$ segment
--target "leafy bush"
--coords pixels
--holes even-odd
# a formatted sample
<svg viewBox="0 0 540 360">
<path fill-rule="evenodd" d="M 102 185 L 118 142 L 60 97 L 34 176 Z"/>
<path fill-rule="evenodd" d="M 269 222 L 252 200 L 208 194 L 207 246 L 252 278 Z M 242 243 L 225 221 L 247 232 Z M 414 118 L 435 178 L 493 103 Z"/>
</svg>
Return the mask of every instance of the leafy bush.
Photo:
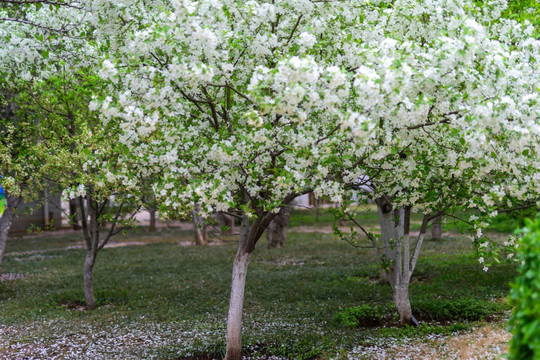
<svg viewBox="0 0 540 360">
<path fill-rule="evenodd" d="M 506 309 L 507 305 L 499 303 L 494 303 L 489 301 L 469 298 L 464 298 L 453 300 L 433 300 L 417 302 L 412 304 L 413 313 L 419 320 L 426 321 L 454 322 L 473 321 L 483 320 L 490 315 L 501 312 Z M 392 307 L 378 306 L 374 306 L 367 304 L 357 306 L 344 309 L 337 313 L 334 317 L 338 323 L 350 328 L 361 327 L 373 327 L 381 325 L 386 321 L 392 321 L 396 310 Z"/>
<path fill-rule="evenodd" d="M 512 329 L 513 337 L 510 343 L 509 353 L 509 359 L 515 360 L 528 359 L 540 359 L 540 217 L 537 217 L 536 221 L 527 220 L 527 226 L 523 229 L 524 235 L 519 245 L 518 251 L 521 264 L 518 277 L 512 287 L 510 298 L 511 304 L 515 306 L 510 323 Z"/>
<path fill-rule="evenodd" d="M 449 300 L 437 300 L 425 301 L 412 304 L 413 312 L 420 320 L 444 321 L 476 321 L 481 320 L 489 315 L 503 310 L 504 305 L 476 299 L 466 298 L 465 299 Z"/>
<path fill-rule="evenodd" d="M 363 304 L 361 305 L 348 308 L 342 310 L 335 315 L 335 320 L 339 323 L 347 327 L 373 327 L 381 324 L 383 319 L 388 311 L 387 307 L 378 306 L 374 306 L 367 304 Z"/>
</svg>

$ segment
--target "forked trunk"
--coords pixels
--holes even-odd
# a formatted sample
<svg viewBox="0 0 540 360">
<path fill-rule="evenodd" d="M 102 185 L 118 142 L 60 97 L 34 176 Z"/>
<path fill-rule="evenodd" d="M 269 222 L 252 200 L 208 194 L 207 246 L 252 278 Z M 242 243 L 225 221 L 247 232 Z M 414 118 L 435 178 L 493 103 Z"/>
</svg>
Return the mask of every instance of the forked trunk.
<svg viewBox="0 0 540 360">
<path fill-rule="evenodd" d="M 286 240 L 286 233 L 292 209 L 292 204 L 288 204 L 284 209 L 277 214 L 268 227 L 266 234 L 267 234 L 268 243 L 267 248 L 283 248 Z"/>
<path fill-rule="evenodd" d="M 410 228 L 410 219 L 411 207 L 403 207 L 394 210 L 392 204 L 384 197 L 377 200 L 381 233 L 381 243 L 379 246 L 378 254 L 381 261 L 389 266 L 383 270 L 392 287 L 394 302 L 399 315 L 400 324 L 405 325 L 419 325 L 412 313 L 409 295 L 409 288 L 410 280 L 418 258 L 427 226 L 430 217 L 426 215 L 422 223 L 422 226 L 411 257 Z"/>
<path fill-rule="evenodd" d="M 87 250 L 87 252 L 84 264 L 84 292 L 86 304 L 86 308 L 89 310 L 94 310 L 96 307 L 93 291 L 93 267 L 95 262 L 96 256 L 91 250 Z"/>
<path fill-rule="evenodd" d="M 5 250 L 7 242 L 8 234 L 11 227 L 12 221 L 14 217 L 16 208 L 18 204 L 19 200 L 12 197 L 8 194 L 6 194 L 6 207 L 3 214 L 0 218 L 0 276 L 2 273 L 2 267 Z"/>
<path fill-rule="evenodd" d="M 201 226 L 195 225 L 195 241 L 196 245 L 207 245 L 208 243 L 207 231 L 206 226 L 202 225 Z"/>
<path fill-rule="evenodd" d="M 241 223 L 238 247 L 233 266 L 230 303 L 228 315 L 227 330 L 227 334 L 226 339 L 227 343 L 225 360 L 241 360 L 242 346 L 241 338 L 242 332 L 242 315 L 247 271 L 251 255 L 254 249 L 256 244 L 261 237 L 268 226 L 275 216 L 275 214 L 265 212 L 263 208 L 254 208 L 254 212 L 257 216 L 251 225 L 247 214 L 243 214 Z M 298 195 L 294 193 L 286 197 L 282 203 L 287 204 Z M 245 194 L 246 202 L 250 204 L 251 200 L 246 192 Z M 283 207 L 280 211 L 284 210 Z"/>
</svg>

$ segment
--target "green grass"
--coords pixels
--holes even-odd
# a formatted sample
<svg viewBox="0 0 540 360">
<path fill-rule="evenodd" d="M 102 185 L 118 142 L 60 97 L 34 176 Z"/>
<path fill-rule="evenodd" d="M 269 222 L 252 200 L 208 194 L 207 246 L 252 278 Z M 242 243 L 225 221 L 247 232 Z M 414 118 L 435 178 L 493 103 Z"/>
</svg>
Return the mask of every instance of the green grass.
<svg viewBox="0 0 540 360">
<path fill-rule="evenodd" d="M 201 354 L 218 357 L 223 354 L 232 262 L 236 249 L 235 243 L 207 247 L 181 246 L 177 243 L 191 239 L 191 232 L 167 230 L 152 235 L 132 232 L 119 240 L 148 242 L 152 244 L 105 249 L 99 253 L 94 274 L 96 299 L 100 307 L 94 312 L 79 311 L 83 302 L 82 279 L 83 249 L 64 249 L 83 242 L 74 235 L 16 239 L 9 241 L 4 266 L 4 272 L 29 274 L 25 279 L 0 282 L 0 325 L 12 329 L 0 343 L 0 355 L 5 344 L 28 343 L 54 344 L 67 337 L 71 341 L 88 337 L 98 346 L 102 337 L 117 337 L 121 346 L 108 348 L 108 356 L 121 354 L 123 358 L 160 358 L 177 359 L 190 354 Z M 388 324 L 394 317 L 390 286 L 380 279 L 372 249 L 354 248 L 329 234 L 315 233 L 290 233 L 286 248 L 267 250 L 263 237 L 255 252 L 249 269 L 244 310 L 244 337 L 245 351 L 255 355 L 272 355 L 293 359 L 327 358 L 346 353 L 355 346 L 379 340 L 447 333 L 470 328 L 477 321 L 495 318 L 510 307 L 499 299 L 506 297 L 515 271 L 514 266 L 506 264 L 495 266 L 485 274 L 474 257 L 470 241 L 460 237 L 426 243 L 411 285 L 411 303 L 427 322 L 419 328 L 383 327 L 371 324 L 367 327 L 347 326 L 338 320 L 340 312 L 365 304 L 380 309 Z M 152 346 L 140 341 L 126 350 L 125 345 L 140 330 L 157 342 Z"/>
</svg>

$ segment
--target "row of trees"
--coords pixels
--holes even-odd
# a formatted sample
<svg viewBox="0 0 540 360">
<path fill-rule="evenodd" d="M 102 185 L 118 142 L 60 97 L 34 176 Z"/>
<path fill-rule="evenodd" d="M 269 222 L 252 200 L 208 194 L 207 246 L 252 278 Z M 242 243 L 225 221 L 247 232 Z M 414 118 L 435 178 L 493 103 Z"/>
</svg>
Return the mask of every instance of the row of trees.
<svg viewBox="0 0 540 360">
<path fill-rule="evenodd" d="M 98 252 L 116 231 L 116 223 L 143 204 L 150 188 L 163 212 L 173 216 L 207 216 L 217 211 L 241 220 L 237 252 L 234 260 L 227 331 L 227 359 L 241 358 L 242 311 L 247 268 L 256 245 L 276 216 L 286 215 L 295 196 L 310 192 L 343 205 L 341 217 L 356 221 L 349 206 L 355 193 L 377 202 L 382 235 L 371 234 L 358 222 L 356 227 L 373 243 L 392 288 L 401 323 L 413 322 L 408 287 L 429 224 L 442 215 L 458 218 L 471 225 L 475 245 L 485 261 L 498 254 L 498 247 L 481 232 L 497 212 L 517 207 L 537 206 L 540 192 L 540 44 L 531 25 L 502 17 L 505 1 L 477 4 L 467 0 L 422 0 L 313 2 L 305 0 L 283 1 L 121 1 L 83 0 L 76 2 L 12 2 L 2 7 L 0 29 L 0 69 L 3 107 L 13 109 L 0 119 L 4 135 L 0 141 L 0 181 L 9 199 L 0 230 L 8 229 L 11 201 L 34 194 L 46 180 L 58 185 L 66 197 L 89 204 L 82 226 L 87 250 L 85 265 L 85 295 L 90 309 L 95 305 L 91 292 L 91 271 Z M 410 233 L 411 212 L 424 214 L 419 235 Z M 120 205 L 112 213 L 105 211 L 112 195 Z M 455 211 L 467 207 L 472 215 L 464 220 Z M 105 221 L 114 225 L 105 231 Z"/>
</svg>

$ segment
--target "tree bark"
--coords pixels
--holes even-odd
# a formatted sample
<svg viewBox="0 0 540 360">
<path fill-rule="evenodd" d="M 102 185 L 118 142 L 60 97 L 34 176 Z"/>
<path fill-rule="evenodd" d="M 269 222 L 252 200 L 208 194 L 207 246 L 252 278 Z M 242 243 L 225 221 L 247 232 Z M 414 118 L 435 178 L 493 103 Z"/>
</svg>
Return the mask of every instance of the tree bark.
<svg viewBox="0 0 540 360">
<path fill-rule="evenodd" d="M 230 303 L 228 315 L 227 330 L 226 340 L 227 344 L 225 360 L 241 360 L 242 342 L 241 343 L 242 321 L 242 317 L 245 287 L 247 271 L 251 255 L 251 252 L 246 251 L 247 240 L 249 231 L 249 219 L 244 215 L 242 222 L 239 243 L 233 266 Z"/>
<path fill-rule="evenodd" d="M 388 268 L 384 270 L 393 291 L 393 300 L 399 315 L 399 322 L 403 325 L 418 325 L 418 323 L 412 314 L 412 310 L 409 297 L 409 286 L 411 277 L 414 270 L 424 235 L 427 227 L 428 217 L 424 217 L 421 230 L 411 259 L 410 237 L 409 233 L 410 227 L 410 207 L 403 207 L 393 210 L 392 204 L 386 198 L 382 198 L 377 201 L 381 231 L 381 242 L 382 250 L 380 253 L 381 261 L 387 262 Z"/>
<path fill-rule="evenodd" d="M 289 203 L 284 209 L 277 214 L 268 227 L 266 234 L 267 235 L 268 243 L 267 248 L 283 248 L 286 240 L 286 236 L 287 228 L 289 221 L 292 209 L 292 204 Z"/>
<path fill-rule="evenodd" d="M 14 217 L 16 209 L 20 200 L 11 196 L 7 192 L 5 193 L 6 199 L 6 207 L 3 214 L 0 218 L 0 276 L 2 273 L 2 267 L 5 249 L 6 247 L 8 234 L 11 227 L 12 221 Z"/>
<path fill-rule="evenodd" d="M 207 229 L 203 218 L 199 215 L 199 211 L 200 207 L 197 205 L 193 211 L 193 220 L 195 235 L 195 244 L 198 245 L 206 245 L 208 244 L 208 240 Z"/>
<path fill-rule="evenodd" d="M 86 258 L 84 264 L 84 292 L 87 310 L 94 310 L 96 307 L 93 291 L 93 267 L 95 263 L 96 256 L 91 249 L 87 251 Z"/>
<path fill-rule="evenodd" d="M 432 223 L 432 239 L 437 241 L 441 241 L 442 239 L 442 216 L 439 216 L 435 218 Z"/>
<path fill-rule="evenodd" d="M 99 248 L 99 231 L 100 227 L 98 222 L 99 208 L 105 208 L 105 204 L 100 207 L 97 202 L 87 199 L 88 209 L 88 217 L 85 210 L 83 197 L 79 196 L 78 200 L 81 213 L 81 222 L 86 248 L 86 255 L 84 263 L 83 282 L 84 293 L 87 310 L 94 310 L 96 307 L 93 291 L 93 269 Z"/>
<path fill-rule="evenodd" d="M 397 286 L 393 289 L 393 293 L 394 301 L 396 307 L 399 315 L 399 320 L 400 324 L 405 325 L 411 325 L 416 324 L 413 320 L 412 310 L 409 297 L 409 283 L 405 283 Z"/>
<path fill-rule="evenodd" d="M 73 230 L 80 230 L 79 219 L 78 213 L 77 210 L 77 200 L 75 199 L 70 199 L 69 202 L 69 220 Z"/>
<path fill-rule="evenodd" d="M 233 266 L 230 303 L 227 326 L 227 344 L 225 360 L 241 360 L 242 346 L 241 338 L 242 328 L 242 315 L 244 298 L 244 294 L 247 272 L 251 254 L 254 250 L 256 244 L 266 230 L 276 214 L 267 212 L 261 207 L 253 207 L 255 215 L 252 225 L 246 213 L 242 217 L 238 247 Z M 299 194 L 291 193 L 283 200 L 283 204 L 287 204 L 293 200 Z M 251 199 L 245 192 L 246 203 L 251 204 Z M 280 212 L 286 209 L 282 208 Z"/>
<path fill-rule="evenodd" d="M 150 217 L 149 232 L 155 232 L 156 230 L 156 211 L 153 207 L 148 210 L 149 212 Z"/>
<path fill-rule="evenodd" d="M 242 318 L 244 295 L 247 271 L 251 254 L 239 249 L 234 261 L 232 278 L 230 304 L 228 315 L 227 332 L 227 350 L 225 360 L 237 360 L 241 359 L 241 355 L 242 345 L 241 340 L 242 322 Z"/>
</svg>

